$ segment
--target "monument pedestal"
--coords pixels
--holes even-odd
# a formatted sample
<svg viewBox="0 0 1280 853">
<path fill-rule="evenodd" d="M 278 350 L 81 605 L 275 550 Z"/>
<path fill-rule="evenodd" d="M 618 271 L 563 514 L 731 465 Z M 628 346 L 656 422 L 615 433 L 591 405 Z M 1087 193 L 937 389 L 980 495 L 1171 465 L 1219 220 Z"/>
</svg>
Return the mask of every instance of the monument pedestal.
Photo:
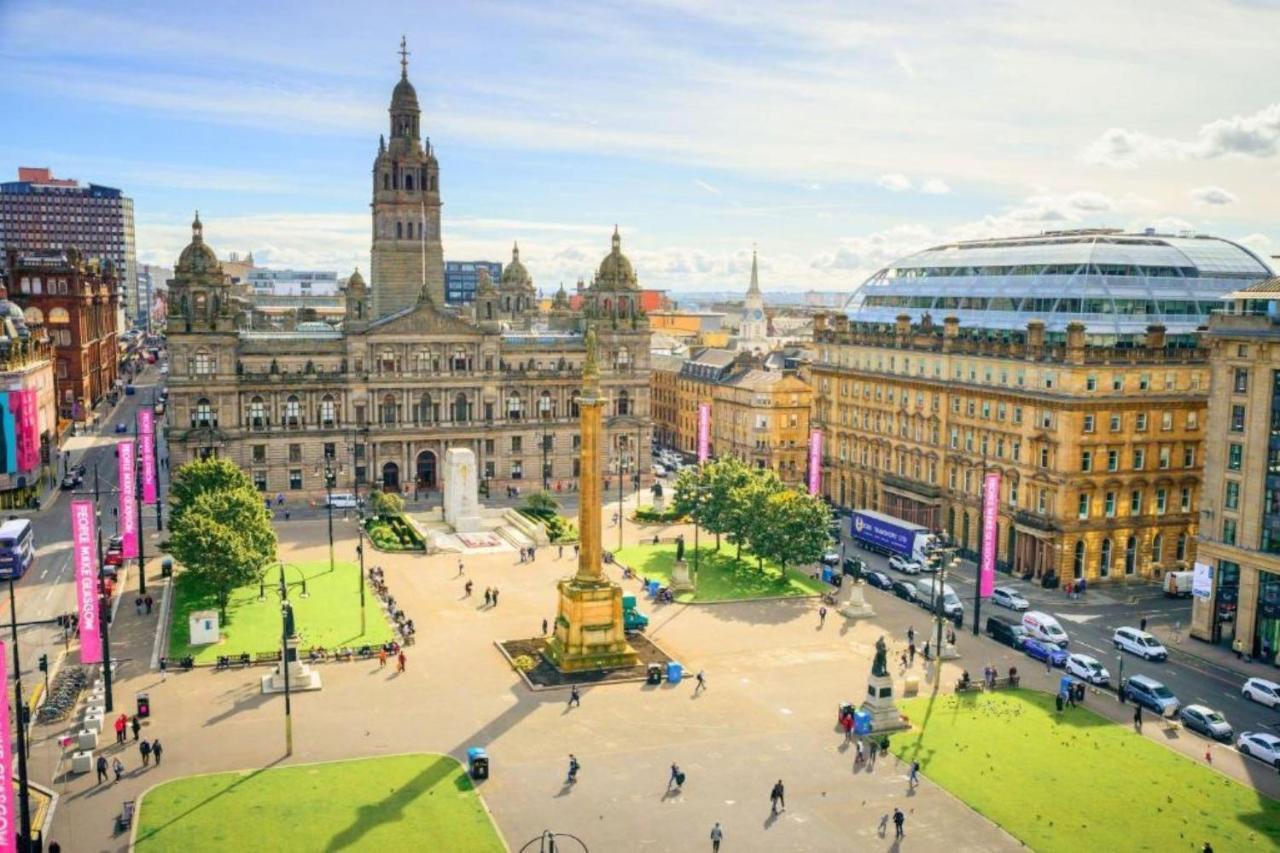
<svg viewBox="0 0 1280 853">
<path fill-rule="evenodd" d="M 849 600 L 837 611 L 846 618 L 853 619 L 873 617 L 876 613 L 864 597 L 865 584 L 859 581 L 849 584 Z"/>
<path fill-rule="evenodd" d="M 679 560 L 674 562 L 670 586 L 673 593 L 689 592 L 695 590 L 695 584 L 690 575 L 688 563 L 684 560 Z"/>
<path fill-rule="evenodd" d="M 909 725 L 902 720 L 893 698 L 893 682 L 891 676 L 882 676 L 873 674 L 869 676 L 867 696 L 859 708 L 871 714 L 871 726 L 874 733 L 884 732 L 909 728 Z"/>
<path fill-rule="evenodd" d="M 443 478 L 443 508 L 444 520 L 458 533 L 478 533 L 484 530 L 477 497 L 478 493 L 477 468 L 475 454 L 471 449 L 455 447 L 447 450 L 445 454 Z"/>
<path fill-rule="evenodd" d="M 940 656 L 941 660 L 949 660 L 958 659 L 960 655 L 954 644 L 949 643 L 945 643 L 942 647 L 942 651 Z"/>
<path fill-rule="evenodd" d="M 665 509 L 665 496 L 662 492 L 654 495 L 653 508 L 655 512 L 662 513 Z"/>
<path fill-rule="evenodd" d="M 287 663 L 289 680 L 288 687 L 290 693 L 303 691 L 318 690 L 322 688 L 321 675 L 302 663 L 296 654 L 297 640 L 292 638 L 287 641 L 289 651 L 294 659 Z M 283 693 L 285 689 L 285 678 L 282 662 L 276 664 L 271 673 L 261 677 L 261 688 L 263 693 Z"/>
<path fill-rule="evenodd" d="M 561 580 L 558 585 L 559 601 L 554 633 L 544 652 L 546 659 L 564 673 L 629 667 L 638 665 L 638 657 L 625 638 L 622 605 L 623 592 L 620 586 L 603 578 L 596 580 L 574 577 Z"/>
</svg>

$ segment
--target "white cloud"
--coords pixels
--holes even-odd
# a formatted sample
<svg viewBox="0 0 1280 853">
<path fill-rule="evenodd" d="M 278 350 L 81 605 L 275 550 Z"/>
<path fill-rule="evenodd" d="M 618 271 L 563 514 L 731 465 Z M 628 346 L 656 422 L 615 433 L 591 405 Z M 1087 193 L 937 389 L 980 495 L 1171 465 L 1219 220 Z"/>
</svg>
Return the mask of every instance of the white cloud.
<svg viewBox="0 0 1280 853">
<path fill-rule="evenodd" d="M 1206 205 L 1223 206 L 1235 203 L 1239 199 L 1236 195 L 1220 187 L 1212 186 L 1207 186 L 1190 190 L 1189 195 L 1194 201 Z"/>
<path fill-rule="evenodd" d="M 1086 147 L 1082 155 L 1086 161 L 1121 168 L 1130 167 L 1149 160 L 1207 160 L 1232 155 L 1257 158 L 1268 158 L 1280 153 L 1280 103 L 1275 103 L 1247 115 L 1239 115 L 1213 121 L 1201 126 L 1193 138 L 1185 139 L 1155 136 L 1141 131 L 1119 128 L 1110 128 Z"/>
<path fill-rule="evenodd" d="M 927 180 L 920 186 L 920 192 L 929 195 L 943 195 L 951 192 L 951 188 L 944 181 L 935 178 Z"/>
<path fill-rule="evenodd" d="M 694 179 L 693 183 L 700 188 L 709 193 L 717 196 L 722 195 L 721 190 L 713 185 L 701 179 Z"/>
<path fill-rule="evenodd" d="M 902 192 L 911 189 L 912 185 L 911 181 L 907 176 L 900 173 L 888 173 L 882 175 L 878 178 L 877 183 L 882 188 L 895 192 Z"/>
</svg>

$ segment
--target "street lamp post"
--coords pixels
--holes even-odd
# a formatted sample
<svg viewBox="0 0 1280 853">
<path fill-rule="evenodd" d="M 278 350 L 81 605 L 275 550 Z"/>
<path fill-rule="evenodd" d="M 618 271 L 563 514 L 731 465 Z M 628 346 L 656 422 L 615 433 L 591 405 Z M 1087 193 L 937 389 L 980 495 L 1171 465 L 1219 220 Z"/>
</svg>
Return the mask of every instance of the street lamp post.
<svg viewBox="0 0 1280 853">
<path fill-rule="evenodd" d="M 322 466 L 317 467 L 317 473 L 323 473 L 325 483 L 328 530 L 329 558 L 329 571 L 333 572 L 335 567 L 332 490 L 339 472 L 335 466 L 333 458 L 326 455 Z"/>
<path fill-rule="evenodd" d="M 15 704 L 19 784 L 19 801 L 22 848 L 29 851 L 31 847 L 31 820 L 27 763 L 26 722 L 24 718 L 24 704 L 21 676 L 21 669 L 17 629 L 18 625 L 14 580 L 12 575 L 8 581 L 10 607 L 11 611 L 11 635 L 15 690 Z M 111 703 L 108 697 L 108 711 Z M 7 785 L 10 780 L 3 780 Z"/>
<path fill-rule="evenodd" d="M 359 586 L 361 629 L 362 638 L 366 631 L 365 582 L 364 550 L 363 543 L 363 526 L 364 516 L 363 511 L 358 511 L 357 525 L 358 531 L 358 544 L 356 549 L 359 563 Z"/>
<path fill-rule="evenodd" d="M 96 525 L 98 560 L 99 598 L 99 623 L 101 632 L 103 652 L 103 670 L 105 693 L 105 710 L 109 713 L 113 711 L 113 684 L 109 634 L 111 600 L 107 590 L 102 533 L 101 513 L 97 512 L 97 521 Z"/>
</svg>

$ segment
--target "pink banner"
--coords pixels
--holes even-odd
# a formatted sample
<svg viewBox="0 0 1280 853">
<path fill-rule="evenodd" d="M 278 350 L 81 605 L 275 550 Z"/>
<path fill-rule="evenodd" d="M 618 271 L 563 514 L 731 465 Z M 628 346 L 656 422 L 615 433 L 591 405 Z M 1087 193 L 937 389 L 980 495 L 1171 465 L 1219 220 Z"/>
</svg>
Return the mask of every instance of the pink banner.
<svg viewBox="0 0 1280 853">
<path fill-rule="evenodd" d="M 808 490 L 810 495 L 817 495 L 821 487 L 821 468 L 823 437 L 822 431 L 818 429 L 812 429 L 810 435 L 809 443 L 808 482 Z"/>
<path fill-rule="evenodd" d="M 14 418 L 16 455 L 16 470 L 24 473 L 35 470 L 40 465 L 40 451 L 38 407 L 38 397 L 36 389 L 22 389 L 9 392 L 10 405 Z"/>
<path fill-rule="evenodd" d="M 94 504 L 92 500 L 72 500 L 71 507 L 73 557 L 79 618 L 80 656 L 82 665 L 102 662 L 102 651 L 97 570 L 95 558 L 96 524 Z"/>
<path fill-rule="evenodd" d="M 983 524 L 982 533 L 982 548 L 979 589 L 981 597 L 988 598 L 992 595 L 995 584 L 995 570 L 997 543 L 998 511 L 1001 476 L 997 470 L 985 474 L 982 513 Z"/>
<path fill-rule="evenodd" d="M 709 404 L 699 404 L 698 413 L 697 456 L 699 464 L 704 463 L 710 455 L 710 420 L 711 412 Z"/>
<path fill-rule="evenodd" d="M 6 782 L 0 786 L 0 853 L 17 853 L 17 828 L 15 818 L 18 812 L 15 807 L 13 785 L 9 782 L 12 778 L 12 755 L 10 739 L 10 714 L 8 701 L 0 702 L 0 778 Z M 0 641 L 0 684 L 7 684 L 7 652 L 4 642 Z"/>
<path fill-rule="evenodd" d="M 136 446 L 132 440 L 117 442 L 118 494 L 119 529 L 122 539 L 123 557 L 127 559 L 138 557 L 138 513 L 136 487 Z"/>
<path fill-rule="evenodd" d="M 141 464 L 142 490 L 142 498 L 145 505 L 153 505 L 157 502 L 158 488 L 155 452 L 156 447 L 154 433 L 154 415 L 150 409 L 139 409 L 138 416 L 139 451 Z"/>
</svg>

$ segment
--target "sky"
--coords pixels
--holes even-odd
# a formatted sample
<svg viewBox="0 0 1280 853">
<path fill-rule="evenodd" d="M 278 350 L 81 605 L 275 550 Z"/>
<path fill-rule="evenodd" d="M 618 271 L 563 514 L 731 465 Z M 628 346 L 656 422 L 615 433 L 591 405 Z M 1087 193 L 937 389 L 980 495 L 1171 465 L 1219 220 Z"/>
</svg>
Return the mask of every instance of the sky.
<svg viewBox="0 0 1280 853">
<path fill-rule="evenodd" d="M 361 2 L 181 3 L 0 0 L 0 179 L 13 180 L 18 166 L 51 166 L 55 174 L 122 188 L 134 199 L 139 260 L 169 266 L 187 242 L 195 209 L 217 254 L 252 251 L 261 266 L 369 271 L 371 166 L 399 70 L 399 39 L 408 38 L 409 72 L 424 110 L 421 125 L 440 158 L 445 258 L 507 260 L 513 240 L 542 291 L 591 277 L 616 223 L 643 286 L 688 292 L 746 289 L 753 245 L 759 249 L 762 289 L 852 291 L 870 274 L 905 254 L 947 241 L 1085 227 L 1188 229 L 1241 241 L 1262 255 L 1280 254 L 1280 0 L 1253 0 L 891 3 L 850 0 L 662 0 Z"/>
</svg>

